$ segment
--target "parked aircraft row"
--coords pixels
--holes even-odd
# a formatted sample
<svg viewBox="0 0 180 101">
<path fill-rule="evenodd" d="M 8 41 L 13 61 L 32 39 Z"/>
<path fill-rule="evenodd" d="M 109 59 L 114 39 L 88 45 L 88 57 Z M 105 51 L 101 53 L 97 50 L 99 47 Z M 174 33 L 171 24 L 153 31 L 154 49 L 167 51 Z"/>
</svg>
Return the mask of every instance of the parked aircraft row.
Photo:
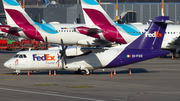
<svg viewBox="0 0 180 101">
<path fill-rule="evenodd" d="M 61 50 L 57 49 L 53 50 L 33 51 L 25 51 L 19 52 L 12 58 L 3 64 L 6 67 L 15 70 L 16 73 L 20 73 L 21 70 L 62 70 L 73 71 L 77 72 L 84 71 L 89 75 L 89 70 L 92 70 L 102 68 L 109 68 L 121 66 L 145 60 L 153 58 L 159 56 L 169 54 L 169 51 L 165 51 L 161 50 L 161 47 L 167 25 L 169 21 L 169 17 L 164 16 L 160 17 L 156 17 L 152 22 L 148 29 L 141 35 L 137 38 L 130 42 L 124 39 L 125 36 L 131 36 L 128 34 L 113 22 L 95 0 L 81 0 L 84 12 L 86 12 L 85 17 L 87 17 L 89 22 L 87 24 L 91 23 L 92 27 L 88 28 L 87 25 L 67 25 L 70 27 L 65 27 L 60 24 L 58 25 L 46 24 L 40 24 L 33 21 L 30 18 L 15 0 L 3 0 L 4 9 L 7 17 L 8 25 L 4 25 L 1 29 L 3 31 L 14 35 L 21 36 L 38 40 L 44 41 L 46 36 L 48 37 L 48 41 L 54 43 L 58 43 L 60 42 L 62 46 Z M 64 47 L 64 43 L 67 44 L 78 44 L 79 41 L 83 42 L 89 45 L 100 45 L 94 42 L 98 40 L 101 44 L 103 41 L 108 43 L 113 42 L 120 44 L 123 44 L 113 47 L 104 47 L 102 48 L 98 47 L 92 48 L 72 47 L 70 48 Z M 91 16 L 92 12 L 96 12 L 96 19 L 92 14 Z M 76 28 L 77 32 L 70 30 Z M 85 36 L 81 31 L 87 32 Z M 97 19 L 99 16 L 102 19 Z M 91 5 L 94 8 L 90 8 Z M 71 38 L 70 36 L 74 36 Z"/>
<path fill-rule="evenodd" d="M 64 39 L 64 44 L 71 45 L 78 44 L 83 45 L 104 46 L 111 45 L 115 43 L 118 44 L 124 44 L 132 42 L 134 40 L 140 35 L 147 30 L 148 26 L 149 25 L 144 25 L 118 24 L 114 22 L 102 8 L 96 1 L 92 1 L 84 0 L 82 4 L 84 16 L 86 24 L 62 24 L 55 22 L 57 23 L 45 23 L 43 24 L 35 22 L 30 18 L 24 10 L 20 7 L 18 3 L 14 2 L 14 3 L 9 2 L 12 0 L 4 0 L 4 7 L 6 15 L 7 21 L 7 25 L 1 26 L 0 29 L 4 32 L 14 35 L 26 38 L 35 39 L 41 41 L 45 41 L 45 36 L 49 37 L 48 38 L 48 42 L 53 43 L 60 43 L 60 38 Z M 180 44 L 179 42 L 179 38 L 180 32 L 178 28 L 180 27 L 179 25 L 168 25 L 164 40 L 163 39 L 162 49 L 169 50 L 173 53 L 175 57 L 180 57 L 179 52 L 180 54 L 179 48 L 178 48 Z M 88 10 L 91 9 L 93 10 Z M 93 13 L 95 12 L 96 14 Z M 75 32 L 74 30 L 75 27 Z"/>
<path fill-rule="evenodd" d="M 162 16 L 164 17 L 156 17 L 151 24 L 146 32 L 144 33 L 131 43 L 129 44 L 113 47 L 99 49 L 101 48 L 80 48 L 82 47 L 66 48 L 65 48 L 62 40 L 62 50 L 52 50 L 30 51 L 25 51 L 19 52 L 12 58 L 4 63 L 4 66 L 11 69 L 15 70 L 16 73 L 20 73 L 21 70 L 62 70 L 78 72 L 85 71 L 87 75 L 88 73 L 89 75 L 89 70 L 92 70 L 102 68 L 108 68 L 117 67 L 149 59 L 163 55 L 169 54 L 169 51 L 161 50 L 161 46 L 166 28 L 167 24 L 166 21 L 170 18 L 168 17 Z M 159 36 L 154 36 L 153 34 L 157 32 Z"/>
</svg>

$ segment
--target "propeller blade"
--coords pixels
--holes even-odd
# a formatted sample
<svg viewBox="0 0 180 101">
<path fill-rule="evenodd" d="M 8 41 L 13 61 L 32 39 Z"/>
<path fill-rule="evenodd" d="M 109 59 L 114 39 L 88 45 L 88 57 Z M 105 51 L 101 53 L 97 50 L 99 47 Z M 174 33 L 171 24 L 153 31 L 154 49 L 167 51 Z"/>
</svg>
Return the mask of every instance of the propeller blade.
<svg viewBox="0 0 180 101">
<path fill-rule="evenodd" d="M 48 49 L 48 45 L 47 36 L 45 36 L 45 46 L 46 44 L 45 49 L 47 50 Z"/>
<path fill-rule="evenodd" d="M 60 59 L 61 59 L 63 55 L 61 53 Z"/>
<path fill-rule="evenodd" d="M 66 55 L 64 55 L 64 57 L 65 67 L 67 67 Z"/>
<path fill-rule="evenodd" d="M 64 44 L 62 39 L 61 37 L 61 42 L 62 50 L 64 50 Z"/>
<path fill-rule="evenodd" d="M 64 47 L 63 39 L 61 37 L 61 42 L 62 50 L 60 51 L 61 55 L 60 60 L 63 56 L 65 67 L 67 67 L 66 54 L 66 50 L 68 46 Z"/>
<path fill-rule="evenodd" d="M 66 50 L 68 46 L 66 44 L 65 50 Z"/>
</svg>

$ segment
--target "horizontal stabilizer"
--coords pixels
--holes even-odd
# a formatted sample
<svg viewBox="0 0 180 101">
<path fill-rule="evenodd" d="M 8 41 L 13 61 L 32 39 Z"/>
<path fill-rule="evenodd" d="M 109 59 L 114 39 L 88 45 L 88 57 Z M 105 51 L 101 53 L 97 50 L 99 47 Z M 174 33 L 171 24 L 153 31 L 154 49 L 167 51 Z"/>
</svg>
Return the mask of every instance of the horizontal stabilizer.
<svg viewBox="0 0 180 101">
<path fill-rule="evenodd" d="M 9 32 L 13 32 L 16 31 L 17 32 L 22 31 L 22 29 L 18 27 L 10 27 L 9 30 Z"/>
</svg>

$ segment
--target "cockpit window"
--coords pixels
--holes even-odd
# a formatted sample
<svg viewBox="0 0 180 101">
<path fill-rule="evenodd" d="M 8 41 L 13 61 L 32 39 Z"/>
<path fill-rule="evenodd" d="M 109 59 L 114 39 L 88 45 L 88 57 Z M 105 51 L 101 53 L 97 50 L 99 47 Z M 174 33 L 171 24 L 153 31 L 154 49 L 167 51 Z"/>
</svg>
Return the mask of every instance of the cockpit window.
<svg viewBox="0 0 180 101">
<path fill-rule="evenodd" d="M 19 55 L 19 58 L 23 58 L 23 56 L 21 55 Z"/>
<path fill-rule="evenodd" d="M 19 56 L 19 54 L 17 54 L 13 57 L 16 58 L 20 57 Z"/>
<path fill-rule="evenodd" d="M 28 57 L 24 54 L 17 54 L 13 57 L 16 58 L 26 58 Z"/>
<path fill-rule="evenodd" d="M 27 57 L 24 53 L 23 56 L 24 58 L 28 58 Z"/>
</svg>

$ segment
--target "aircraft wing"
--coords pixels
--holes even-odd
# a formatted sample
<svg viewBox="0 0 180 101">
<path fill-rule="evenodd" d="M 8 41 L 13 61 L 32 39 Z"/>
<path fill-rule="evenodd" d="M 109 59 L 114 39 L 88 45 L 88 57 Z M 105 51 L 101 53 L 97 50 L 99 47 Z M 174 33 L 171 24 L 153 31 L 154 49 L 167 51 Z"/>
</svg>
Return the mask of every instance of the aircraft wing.
<svg viewBox="0 0 180 101">
<path fill-rule="evenodd" d="M 174 40 L 169 44 L 179 44 L 180 46 L 180 36 L 176 38 L 174 38 Z"/>
<path fill-rule="evenodd" d="M 81 51 L 85 53 L 88 52 L 96 53 L 99 52 L 104 52 L 104 51 L 109 49 L 105 47 L 83 47 L 82 46 Z"/>
</svg>

